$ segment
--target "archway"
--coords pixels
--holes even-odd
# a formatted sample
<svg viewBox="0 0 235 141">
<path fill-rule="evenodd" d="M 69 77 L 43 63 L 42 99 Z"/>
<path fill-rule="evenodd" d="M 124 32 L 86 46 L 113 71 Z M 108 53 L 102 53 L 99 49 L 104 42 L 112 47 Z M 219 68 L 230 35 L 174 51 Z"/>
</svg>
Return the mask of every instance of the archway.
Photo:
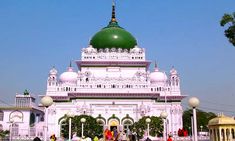
<svg viewBox="0 0 235 141">
<path fill-rule="evenodd" d="M 120 124 L 118 120 L 116 119 L 110 119 L 108 123 L 109 128 L 112 132 L 113 131 L 117 129 L 119 132 L 119 126 Z"/>
</svg>

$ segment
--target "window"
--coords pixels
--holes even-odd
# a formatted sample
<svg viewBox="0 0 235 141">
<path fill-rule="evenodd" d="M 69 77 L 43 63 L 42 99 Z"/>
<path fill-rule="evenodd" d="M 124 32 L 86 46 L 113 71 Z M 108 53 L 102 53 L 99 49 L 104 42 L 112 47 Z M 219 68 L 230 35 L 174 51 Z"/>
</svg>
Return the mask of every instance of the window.
<svg viewBox="0 0 235 141">
<path fill-rule="evenodd" d="M 123 123 L 124 128 L 124 132 L 127 133 L 130 128 L 130 127 L 132 124 L 133 123 L 129 120 L 125 120 Z"/>
<path fill-rule="evenodd" d="M 34 126 L 35 120 L 35 115 L 36 114 L 32 113 L 30 115 L 30 126 Z"/>
<path fill-rule="evenodd" d="M 19 132 L 19 125 L 15 123 L 12 125 L 12 136 L 18 136 Z M 10 126 L 11 126 L 11 125 L 10 124 Z"/>
<path fill-rule="evenodd" d="M 103 127 L 104 130 L 104 128 L 105 122 L 101 119 L 97 119 L 97 123 L 102 127 Z"/>
<path fill-rule="evenodd" d="M 4 116 L 4 112 L 2 111 L 0 111 L 0 121 L 3 121 Z"/>
</svg>

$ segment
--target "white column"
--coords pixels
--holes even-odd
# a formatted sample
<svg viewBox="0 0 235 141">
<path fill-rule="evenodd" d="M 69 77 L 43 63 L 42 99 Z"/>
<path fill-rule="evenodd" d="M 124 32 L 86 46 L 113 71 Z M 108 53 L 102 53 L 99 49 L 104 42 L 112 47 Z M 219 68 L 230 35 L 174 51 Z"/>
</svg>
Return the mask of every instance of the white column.
<svg viewBox="0 0 235 141">
<path fill-rule="evenodd" d="M 193 115 L 194 129 L 194 141 L 198 141 L 198 139 L 197 136 L 198 138 L 197 131 L 197 123 L 196 112 L 196 108 L 193 108 Z"/>
<path fill-rule="evenodd" d="M 149 138 L 149 122 L 147 125 L 147 135 Z"/>
<path fill-rule="evenodd" d="M 69 119 L 69 141 L 71 141 L 71 116 Z"/>
<path fill-rule="evenodd" d="M 47 141 L 47 137 L 48 127 L 47 128 L 48 124 L 48 109 L 49 108 L 45 107 L 45 117 L 44 121 L 45 119 L 44 132 L 44 141 Z"/>
<path fill-rule="evenodd" d="M 82 122 L 82 139 L 83 137 L 83 130 L 84 126 Z"/>
<path fill-rule="evenodd" d="M 193 117 L 191 115 L 191 129 L 192 141 L 194 141 L 194 126 Z"/>
<path fill-rule="evenodd" d="M 165 133 L 163 135 L 164 141 L 167 141 L 167 134 L 166 123 L 166 119 L 164 117 L 163 121 L 164 129 L 163 133 Z"/>
</svg>

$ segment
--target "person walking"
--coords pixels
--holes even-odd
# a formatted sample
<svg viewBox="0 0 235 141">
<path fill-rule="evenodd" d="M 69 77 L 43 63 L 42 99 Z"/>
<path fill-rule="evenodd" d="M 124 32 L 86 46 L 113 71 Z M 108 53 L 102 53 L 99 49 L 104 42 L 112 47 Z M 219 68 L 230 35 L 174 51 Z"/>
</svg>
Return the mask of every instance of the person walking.
<svg viewBox="0 0 235 141">
<path fill-rule="evenodd" d="M 172 137 L 173 136 L 169 135 L 167 141 L 173 141 Z"/>
</svg>

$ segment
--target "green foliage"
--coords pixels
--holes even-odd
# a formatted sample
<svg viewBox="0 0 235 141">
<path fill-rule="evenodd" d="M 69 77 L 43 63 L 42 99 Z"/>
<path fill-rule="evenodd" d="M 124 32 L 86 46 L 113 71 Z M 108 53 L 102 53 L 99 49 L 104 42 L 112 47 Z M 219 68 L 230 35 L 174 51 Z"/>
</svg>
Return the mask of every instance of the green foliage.
<svg viewBox="0 0 235 141">
<path fill-rule="evenodd" d="M 81 118 L 85 118 L 86 120 L 86 122 L 84 124 L 84 131 L 83 133 L 85 137 L 88 137 L 93 138 L 98 135 L 102 135 L 103 130 L 101 126 L 96 122 L 96 119 L 91 116 L 85 115 L 79 115 L 81 116 L 76 116 L 72 118 L 72 124 L 71 129 L 72 127 L 72 133 L 76 132 L 77 136 L 81 137 L 81 133 L 82 131 L 81 126 L 82 128 Z M 66 115 L 66 120 L 63 124 L 62 129 L 63 127 L 62 133 L 65 138 L 68 138 L 69 124 L 69 119 Z"/>
<path fill-rule="evenodd" d="M 4 138 L 5 136 L 9 134 L 9 130 L 0 130 L 0 138 Z"/>
<path fill-rule="evenodd" d="M 27 89 L 25 89 L 24 94 L 25 95 L 29 95 L 29 93 Z"/>
<path fill-rule="evenodd" d="M 235 45 L 235 12 L 232 14 L 224 14 L 224 15 L 221 20 L 220 23 L 220 25 L 224 27 L 226 25 L 228 25 L 228 27 L 224 32 L 226 37 L 228 38 L 229 42 L 233 44 L 234 47 Z"/>
<path fill-rule="evenodd" d="M 160 117 L 152 116 L 150 117 L 141 117 L 143 118 L 139 119 L 139 121 L 134 123 L 130 128 L 134 133 L 134 130 L 137 134 L 138 138 L 143 138 L 144 133 L 147 129 L 147 127 L 146 118 L 150 118 L 151 120 L 151 122 L 149 124 L 149 132 L 151 136 L 162 136 L 163 128 L 163 122 L 161 118 Z"/>
<path fill-rule="evenodd" d="M 197 117 L 197 128 L 199 132 L 201 130 L 200 126 L 202 126 L 202 130 L 204 131 L 208 131 L 208 129 L 207 125 L 210 119 L 214 118 L 215 116 L 216 118 L 216 114 L 215 114 L 211 112 L 205 112 L 201 110 L 197 109 L 197 113 L 196 111 Z M 187 131 L 191 132 L 191 118 L 193 111 L 192 113 L 192 109 L 187 109 L 189 110 L 185 110 L 183 114 L 183 123 L 184 129 L 189 130 Z"/>
</svg>

